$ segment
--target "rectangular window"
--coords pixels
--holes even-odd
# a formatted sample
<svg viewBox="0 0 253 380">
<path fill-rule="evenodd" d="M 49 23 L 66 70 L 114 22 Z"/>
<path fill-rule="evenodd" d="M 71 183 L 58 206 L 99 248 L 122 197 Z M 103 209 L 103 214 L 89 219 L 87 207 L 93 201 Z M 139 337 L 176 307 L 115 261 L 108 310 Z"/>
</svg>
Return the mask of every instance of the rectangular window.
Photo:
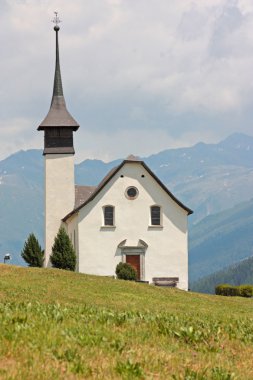
<svg viewBox="0 0 253 380">
<path fill-rule="evenodd" d="M 113 226 L 114 224 L 114 207 L 112 206 L 105 206 L 104 209 L 104 225 L 107 226 Z"/>
<path fill-rule="evenodd" d="M 151 225 L 160 225 L 161 223 L 160 211 L 160 207 L 158 206 L 152 206 L 151 209 Z"/>
</svg>

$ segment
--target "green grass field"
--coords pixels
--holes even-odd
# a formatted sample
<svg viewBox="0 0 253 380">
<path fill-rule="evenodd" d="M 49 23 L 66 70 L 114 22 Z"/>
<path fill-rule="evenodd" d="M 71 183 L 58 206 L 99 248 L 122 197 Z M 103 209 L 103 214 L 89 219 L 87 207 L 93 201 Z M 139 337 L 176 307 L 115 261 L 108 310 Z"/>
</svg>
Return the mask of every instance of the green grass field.
<svg viewBox="0 0 253 380">
<path fill-rule="evenodd" d="M 212 296 L 180 291 L 176 289 L 162 289 L 147 285 L 50 269 L 33 269 L 4 265 L 0 265 L 0 379 L 163 379 L 185 380 L 200 379 L 228 380 L 233 379 L 253 379 L 253 299 L 247 299 Z"/>
</svg>

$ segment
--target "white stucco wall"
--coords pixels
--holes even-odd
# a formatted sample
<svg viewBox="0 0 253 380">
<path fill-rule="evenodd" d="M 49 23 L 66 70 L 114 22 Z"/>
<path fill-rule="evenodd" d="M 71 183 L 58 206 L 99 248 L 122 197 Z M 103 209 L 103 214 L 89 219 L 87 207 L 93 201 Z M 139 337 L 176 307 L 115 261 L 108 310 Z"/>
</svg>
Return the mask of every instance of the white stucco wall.
<svg viewBox="0 0 253 380">
<path fill-rule="evenodd" d="M 79 242 L 77 249 L 79 258 L 79 271 L 84 273 L 100 275 L 114 275 L 116 265 L 123 259 L 121 249 L 117 247 L 119 243 L 126 239 L 126 246 L 137 246 L 140 239 L 144 241 L 148 246 L 142 258 L 143 264 L 143 280 L 152 282 L 152 277 L 179 277 L 179 288 L 188 290 L 188 247 L 187 224 L 187 212 L 183 209 L 161 188 L 150 174 L 138 163 L 127 163 L 121 169 L 92 201 L 80 210 L 78 214 L 67 223 L 69 234 L 75 229 Z M 115 227 L 103 227 L 103 209 L 104 205 L 113 205 L 115 209 Z M 150 226 L 150 209 L 151 205 L 160 205 L 162 212 L 162 227 Z M 138 197 L 134 200 L 127 199 L 124 192 L 128 186 L 135 186 L 139 191 Z"/>
<path fill-rule="evenodd" d="M 54 239 L 61 225 L 61 218 L 74 208 L 75 189 L 74 186 L 74 156 L 69 154 L 47 154 L 45 157 L 45 266 L 50 266 L 49 257 L 51 253 L 51 249 L 54 242 Z"/>
<path fill-rule="evenodd" d="M 68 219 L 68 223 L 64 226 L 68 228 L 66 228 L 71 241 L 75 251 L 77 258 L 76 268 L 76 272 L 79 272 L 79 244 L 78 239 L 79 241 L 78 230 L 78 217 L 75 215 Z"/>
</svg>

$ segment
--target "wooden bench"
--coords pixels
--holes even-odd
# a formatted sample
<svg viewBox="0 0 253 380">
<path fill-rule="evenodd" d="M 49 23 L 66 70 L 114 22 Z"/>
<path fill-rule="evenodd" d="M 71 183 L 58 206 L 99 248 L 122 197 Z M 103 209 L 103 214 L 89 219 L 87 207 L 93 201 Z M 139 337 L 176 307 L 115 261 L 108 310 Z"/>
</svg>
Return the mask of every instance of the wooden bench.
<svg viewBox="0 0 253 380">
<path fill-rule="evenodd" d="M 154 277 L 152 280 L 154 285 L 156 286 L 171 287 L 176 287 L 178 282 L 179 282 L 179 278 L 177 277 Z"/>
</svg>

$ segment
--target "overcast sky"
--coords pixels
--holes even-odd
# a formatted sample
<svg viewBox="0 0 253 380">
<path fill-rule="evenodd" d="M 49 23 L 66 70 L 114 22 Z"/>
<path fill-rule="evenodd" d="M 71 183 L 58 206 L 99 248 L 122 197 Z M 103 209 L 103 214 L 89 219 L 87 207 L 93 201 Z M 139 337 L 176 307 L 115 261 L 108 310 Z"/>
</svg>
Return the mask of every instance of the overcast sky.
<svg viewBox="0 0 253 380">
<path fill-rule="evenodd" d="M 1 143 L 0 160 L 21 149 L 43 148 L 43 132 L 36 132 L 37 127 L 48 112 L 52 94 L 55 54 L 55 35 L 52 22 L 54 10 L 58 10 L 60 19 L 60 58 L 64 93 L 69 111 L 82 127 L 75 135 L 76 162 L 88 158 L 100 158 L 107 161 L 116 158 L 123 158 L 131 153 L 144 156 L 169 148 L 188 146 L 200 141 L 216 142 L 235 132 L 242 132 L 253 136 L 253 0 L 247 0 L 57 0 L 0 0 L 1 45 L 0 74 L 1 78 L 0 97 L 0 139 Z"/>
</svg>

